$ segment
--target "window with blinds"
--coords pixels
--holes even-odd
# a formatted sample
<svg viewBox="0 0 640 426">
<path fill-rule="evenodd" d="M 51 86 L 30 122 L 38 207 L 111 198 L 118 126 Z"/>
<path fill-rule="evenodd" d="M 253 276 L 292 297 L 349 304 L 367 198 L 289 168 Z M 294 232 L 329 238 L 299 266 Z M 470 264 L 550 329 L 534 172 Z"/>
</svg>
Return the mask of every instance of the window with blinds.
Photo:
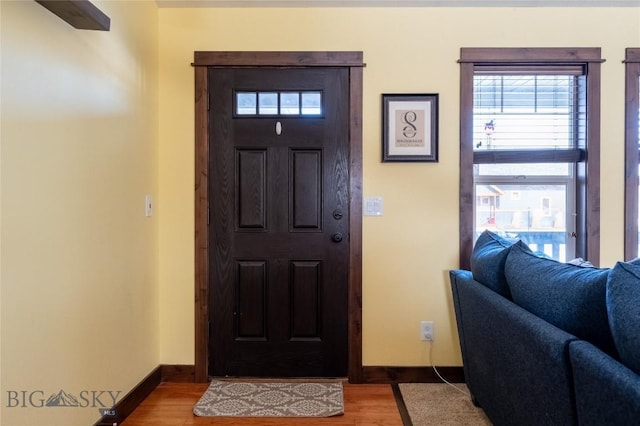
<svg viewBox="0 0 640 426">
<path fill-rule="evenodd" d="M 626 87 L 625 92 L 625 167 L 625 245 L 624 252 L 625 260 L 631 260 L 640 256 L 640 173 L 640 48 L 627 48 L 625 58 Z"/>
<path fill-rule="evenodd" d="M 470 248 L 465 244 L 469 236 L 473 242 L 486 228 L 507 237 L 522 239 L 534 250 L 563 262 L 576 257 L 587 257 L 588 203 L 597 203 L 585 185 L 587 170 L 595 176 L 599 171 L 599 142 L 591 131 L 600 112 L 588 98 L 599 99 L 599 81 L 589 74 L 589 70 L 599 70 L 600 49 L 586 49 L 577 54 L 569 49 L 516 49 L 462 48 L 461 53 L 461 208 L 461 263 L 464 267 Z M 594 150 L 588 170 L 587 163 L 587 148 L 590 143 Z M 594 112 L 590 122 L 587 112 L 591 108 Z M 594 182 L 593 193 L 599 192 L 598 184 Z M 592 250 L 593 258 L 597 263 L 597 252 Z M 576 56 L 583 56 L 585 61 L 576 60 Z M 598 92 L 588 92 L 595 87 Z"/>
</svg>

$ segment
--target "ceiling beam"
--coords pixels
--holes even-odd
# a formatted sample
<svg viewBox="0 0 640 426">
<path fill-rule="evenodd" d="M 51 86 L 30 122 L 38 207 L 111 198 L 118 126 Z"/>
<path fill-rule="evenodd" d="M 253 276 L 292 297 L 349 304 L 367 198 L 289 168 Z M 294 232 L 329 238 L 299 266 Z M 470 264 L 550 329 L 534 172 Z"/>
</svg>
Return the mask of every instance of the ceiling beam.
<svg viewBox="0 0 640 426">
<path fill-rule="evenodd" d="M 88 0 L 34 0 L 77 29 L 94 30 L 109 31 L 110 27 L 110 18 Z"/>
</svg>

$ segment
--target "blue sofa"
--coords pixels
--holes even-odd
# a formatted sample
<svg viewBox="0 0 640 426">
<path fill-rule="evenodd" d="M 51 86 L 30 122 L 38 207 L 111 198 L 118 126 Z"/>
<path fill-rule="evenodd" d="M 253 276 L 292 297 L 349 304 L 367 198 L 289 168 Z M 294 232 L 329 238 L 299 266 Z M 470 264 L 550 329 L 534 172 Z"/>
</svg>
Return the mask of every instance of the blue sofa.
<svg viewBox="0 0 640 426">
<path fill-rule="evenodd" d="M 474 403 L 482 408 L 494 425 L 554 425 L 640 425 L 640 262 L 618 262 L 612 269 L 598 268 L 580 262 L 562 263 L 533 252 L 522 241 L 512 241 L 486 230 L 477 240 L 471 257 L 471 270 L 450 270 L 451 287 L 462 355 L 465 379 Z"/>
</svg>

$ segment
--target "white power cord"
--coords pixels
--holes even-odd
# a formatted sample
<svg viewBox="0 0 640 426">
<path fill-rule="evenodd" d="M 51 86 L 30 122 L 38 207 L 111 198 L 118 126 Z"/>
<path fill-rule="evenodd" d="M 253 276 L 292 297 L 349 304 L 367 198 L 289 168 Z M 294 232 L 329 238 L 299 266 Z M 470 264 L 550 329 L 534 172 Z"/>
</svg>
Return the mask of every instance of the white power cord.
<svg viewBox="0 0 640 426">
<path fill-rule="evenodd" d="M 432 368 L 436 374 L 442 381 L 443 382 L 452 387 L 458 391 L 469 397 L 471 397 L 470 393 L 462 389 L 461 389 L 452 383 L 451 383 L 442 377 L 442 376 L 438 371 L 433 360 L 432 352 L 433 350 L 433 341 L 430 341 L 429 344 L 430 345 L 429 352 L 429 363 L 431 364 Z"/>
</svg>

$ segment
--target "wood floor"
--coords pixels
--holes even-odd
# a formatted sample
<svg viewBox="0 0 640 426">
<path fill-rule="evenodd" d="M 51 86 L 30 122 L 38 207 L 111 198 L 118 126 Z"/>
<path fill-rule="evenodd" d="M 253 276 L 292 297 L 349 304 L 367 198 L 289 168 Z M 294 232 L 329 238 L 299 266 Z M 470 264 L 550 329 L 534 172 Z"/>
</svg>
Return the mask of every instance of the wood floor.
<svg viewBox="0 0 640 426">
<path fill-rule="evenodd" d="M 279 418 L 240 418 L 198 417 L 193 415 L 192 409 L 207 388 L 209 384 L 179 383 L 161 383 L 143 403 L 123 422 L 121 426 L 152 426 L 213 425 L 276 425 L 280 426 L 293 425 L 328 425 L 345 426 L 350 425 L 367 426 L 371 425 L 402 426 L 403 422 L 397 406 L 391 385 L 383 384 L 376 384 L 356 385 L 344 383 L 344 391 L 345 413 L 341 416 L 320 419 L 300 418 L 287 419 Z"/>
</svg>

